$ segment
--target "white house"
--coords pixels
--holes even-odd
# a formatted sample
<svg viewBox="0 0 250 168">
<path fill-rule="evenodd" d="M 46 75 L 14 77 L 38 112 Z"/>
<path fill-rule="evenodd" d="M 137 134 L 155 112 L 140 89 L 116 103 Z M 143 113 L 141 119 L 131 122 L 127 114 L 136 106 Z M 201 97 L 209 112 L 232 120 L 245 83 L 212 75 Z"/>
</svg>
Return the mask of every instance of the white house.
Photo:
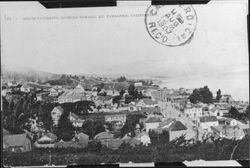
<svg viewBox="0 0 250 168">
<path fill-rule="evenodd" d="M 78 84 L 75 89 L 76 92 L 81 93 L 85 92 L 85 90 L 81 84 Z"/>
<path fill-rule="evenodd" d="M 203 116 L 202 115 L 202 107 L 198 105 L 191 105 L 191 103 L 187 103 L 186 107 L 184 109 L 184 113 L 186 116 L 187 117 L 194 118 Z"/>
<path fill-rule="evenodd" d="M 183 123 L 179 121 L 174 121 L 176 122 L 173 122 L 169 128 L 169 141 L 171 141 L 175 139 L 180 137 L 181 136 L 186 134 L 187 133 L 187 129 L 185 125 L 183 125 Z"/>
<path fill-rule="evenodd" d="M 20 89 L 22 93 L 23 92 L 27 92 L 26 93 L 30 92 L 30 87 L 22 85 Z"/>
<path fill-rule="evenodd" d="M 69 90 L 64 92 L 63 94 L 58 97 L 58 101 L 59 103 L 74 102 L 88 100 L 86 96 L 86 93 L 85 92 L 81 92 L 81 89 L 77 90 L 78 89 L 72 89 L 74 90 Z"/>
<path fill-rule="evenodd" d="M 56 89 L 52 88 L 51 87 L 49 96 L 58 96 L 58 93 Z"/>
<path fill-rule="evenodd" d="M 145 98 L 141 100 L 137 103 L 136 107 L 137 106 L 140 107 L 138 106 L 143 107 L 157 107 L 158 106 L 158 102 L 148 98 Z"/>
<path fill-rule="evenodd" d="M 222 117 L 224 113 L 223 114 L 223 110 L 222 112 L 219 107 L 214 107 L 210 110 L 210 114 L 214 116 L 217 116 Z"/>
<path fill-rule="evenodd" d="M 74 127 L 82 127 L 82 126 L 85 121 L 86 120 L 81 119 L 80 117 L 75 114 L 71 112 L 70 111 L 69 118 L 72 123 Z"/>
<path fill-rule="evenodd" d="M 56 125 L 58 124 L 58 119 L 59 121 L 60 117 L 62 114 L 64 110 L 63 109 L 61 106 L 56 106 L 58 107 L 53 107 L 55 108 L 51 111 L 51 115 L 53 122 L 53 124 Z"/>
<path fill-rule="evenodd" d="M 226 125 L 229 125 L 233 127 L 234 126 L 238 125 L 238 121 L 234 119 L 230 118 L 227 118 L 225 122 Z"/>
<path fill-rule="evenodd" d="M 151 118 L 153 117 L 149 118 L 145 121 L 145 124 L 146 132 L 150 132 L 148 131 L 151 130 L 158 128 L 161 121 L 159 118 Z"/>
<path fill-rule="evenodd" d="M 136 87 L 144 85 L 141 83 L 143 82 L 136 82 L 138 83 L 134 83 L 135 88 Z"/>
<path fill-rule="evenodd" d="M 105 118 L 105 122 L 121 122 L 119 123 L 124 124 L 126 121 L 126 114 L 121 113 L 117 113 L 111 114 L 111 113 L 104 116 Z"/>
<path fill-rule="evenodd" d="M 203 129 L 209 131 L 211 131 L 211 127 L 214 126 L 218 126 L 219 124 L 218 120 L 216 116 L 202 116 L 204 117 L 200 117 L 198 122 L 198 126 L 199 126 Z"/>
</svg>

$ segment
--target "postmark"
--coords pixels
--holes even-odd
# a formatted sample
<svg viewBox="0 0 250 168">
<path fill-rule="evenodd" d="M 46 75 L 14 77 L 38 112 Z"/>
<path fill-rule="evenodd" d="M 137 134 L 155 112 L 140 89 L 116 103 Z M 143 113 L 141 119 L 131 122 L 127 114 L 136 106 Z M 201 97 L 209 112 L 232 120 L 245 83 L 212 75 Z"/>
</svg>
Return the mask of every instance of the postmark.
<svg viewBox="0 0 250 168">
<path fill-rule="evenodd" d="M 164 45 L 169 46 L 180 46 L 190 42 L 194 34 L 196 28 L 197 22 L 197 17 L 196 13 L 194 9 L 191 5 L 154 5 L 156 6 L 151 6 L 147 9 L 145 17 L 145 22 L 146 28 L 150 36 L 157 42 Z"/>
</svg>

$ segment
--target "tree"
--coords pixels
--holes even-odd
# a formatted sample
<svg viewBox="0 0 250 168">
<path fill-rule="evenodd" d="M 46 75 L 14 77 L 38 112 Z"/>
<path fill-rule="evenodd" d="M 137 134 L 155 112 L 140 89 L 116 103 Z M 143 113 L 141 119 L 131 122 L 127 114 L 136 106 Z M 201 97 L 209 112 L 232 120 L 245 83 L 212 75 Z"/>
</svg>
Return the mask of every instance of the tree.
<svg viewBox="0 0 250 168">
<path fill-rule="evenodd" d="M 129 95 L 134 96 L 135 94 L 135 85 L 134 84 L 130 84 L 128 90 Z"/>
<path fill-rule="evenodd" d="M 90 120 L 87 120 L 83 123 L 82 128 L 83 132 L 88 135 L 89 135 L 90 139 L 93 139 L 96 134 L 97 136 L 97 134 L 105 131 L 104 123 L 102 122 Z"/>
<path fill-rule="evenodd" d="M 236 108 L 232 106 L 229 111 L 229 116 L 232 118 L 237 118 L 238 117 L 238 113 L 239 113 L 237 109 Z"/>
<path fill-rule="evenodd" d="M 133 98 L 134 97 L 130 95 L 126 95 L 125 98 L 125 104 L 128 104 L 134 100 Z"/>
<path fill-rule="evenodd" d="M 121 96 L 119 95 L 117 96 L 115 96 L 112 100 L 113 105 L 114 104 L 117 103 L 119 105 L 120 104 Z"/>
<path fill-rule="evenodd" d="M 125 76 L 120 76 L 122 77 L 117 78 L 117 82 L 123 82 L 127 80 Z"/>
<path fill-rule="evenodd" d="M 154 145 L 158 144 L 159 141 L 159 137 L 158 133 L 154 132 L 156 131 L 151 130 L 150 129 L 148 134 L 150 138 L 152 145 Z"/>
<path fill-rule="evenodd" d="M 139 124 L 140 118 L 144 117 L 143 115 L 137 114 L 128 114 L 127 117 L 126 121 L 124 125 L 121 130 L 121 136 L 123 137 L 125 134 L 130 133 L 131 133 L 132 137 L 135 135 L 134 131 L 137 123 L 138 124 Z"/>
<path fill-rule="evenodd" d="M 160 135 L 159 139 L 160 143 L 164 144 L 168 144 L 169 142 L 169 137 L 170 139 L 169 134 L 169 132 L 165 130 L 163 130 L 163 131 Z"/>
<path fill-rule="evenodd" d="M 53 124 L 53 123 L 51 115 L 51 111 L 53 110 L 54 106 L 54 104 L 48 102 L 46 103 L 41 103 L 40 107 L 39 108 L 39 114 L 38 114 L 40 117 L 42 121 L 45 128 L 45 130 L 50 130 L 50 132 Z"/>
<path fill-rule="evenodd" d="M 215 93 L 217 94 L 216 97 L 217 102 L 219 102 L 222 96 L 221 94 L 221 90 L 220 89 Z"/>
<path fill-rule="evenodd" d="M 248 106 L 246 109 L 245 113 L 248 120 L 250 120 L 250 116 L 249 105 Z"/>
<path fill-rule="evenodd" d="M 119 93 L 122 98 L 125 92 L 122 88 L 121 91 Z"/>
<path fill-rule="evenodd" d="M 74 133 L 75 129 L 72 123 L 70 122 L 69 117 L 69 113 L 64 112 L 61 116 L 58 122 L 58 125 L 56 133 L 58 138 L 58 139 L 62 139 L 64 141 L 69 141 L 74 137 Z"/>
<path fill-rule="evenodd" d="M 194 89 L 192 94 L 189 97 L 190 102 L 192 103 L 196 103 L 200 102 L 205 103 L 212 103 L 213 101 L 213 97 L 212 93 L 209 89 L 208 86 L 204 86 L 203 88 L 195 89 Z"/>
<path fill-rule="evenodd" d="M 98 94 L 101 90 L 101 88 L 99 87 L 97 87 L 97 92 Z"/>
<path fill-rule="evenodd" d="M 105 85 L 104 83 L 101 83 L 100 86 L 101 89 L 103 89 Z"/>
</svg>

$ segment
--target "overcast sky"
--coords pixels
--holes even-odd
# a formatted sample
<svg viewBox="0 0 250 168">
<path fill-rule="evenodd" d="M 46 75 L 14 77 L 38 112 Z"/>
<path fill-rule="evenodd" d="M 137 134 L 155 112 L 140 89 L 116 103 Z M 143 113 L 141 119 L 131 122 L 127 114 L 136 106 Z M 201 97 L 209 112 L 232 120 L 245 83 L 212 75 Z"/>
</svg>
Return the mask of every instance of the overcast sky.
<svg viewBox="0 0 250 168">
<path fill-rule="evenodd" d="M 159 60 L 166 63 L 166 65 L 180 62 L 192 65 L 198 62 L 203 62 L 215 65 L 241 64 L 248 63 L 247 37 L 246 26 L 246 19 L 244 20 L 246 10 L 246 6 L 233 4 L 234 5 L 218 5 L 194 6 L 198 19 L 197 27 L 192 40 L 190 44 L 178 47 L 170 47 L 158 44 L 148 35 L 144 22 L 144 17 L 115 18 L 97 19 L 59 20 L 22 21 L 22 16 L 72 16 L 104 14 L 115 14 L 136 13 L 140 14 L 145 13 L 146 7 L 122 8 L 115 7 L 103 9 L 99 8 L 67 10 L 35 11 L 30 11 L 12 14 L 8 14 L 12 19 L 12 21 L 7 21 L 3 19 L 2 28 L 2 63 L 7 65 L 27 67 L 39 70 L 60 73 L 88 73 L 97 67 L 109 67 L 116 65 L 129 63 L 137 61 L 154 60 Z"/>
</svg>

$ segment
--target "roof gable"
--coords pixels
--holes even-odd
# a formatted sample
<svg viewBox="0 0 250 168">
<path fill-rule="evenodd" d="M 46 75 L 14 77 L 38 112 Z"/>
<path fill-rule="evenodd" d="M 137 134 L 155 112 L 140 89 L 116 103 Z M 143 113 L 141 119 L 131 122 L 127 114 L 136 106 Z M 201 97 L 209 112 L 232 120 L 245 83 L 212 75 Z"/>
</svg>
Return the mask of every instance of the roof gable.
<svg viewBox="0 0 250 168">
<path fill-rule="evenodd" d="M 182 122 L 178 121 L 174 122 L 170 127 L 169 130 L 172 131 L 176 131 L 187 130 L 187 127 L 185 125 L 184 126 Z"/>
<path fill-rule="evenodd" d="M 52 110 L 56 109 L 60 111 L 61 112 L 63 112 L 64 111 L 62 107 L 61 106 L 57 106 Z"/>
<path fill-rule="evenodd" d="M 98 134 L 93 138 L 96 139 L 113 139 L 114 138 L 114 134 L 113 134 L 109 132 L 102 132 Z"/>
</svg>

